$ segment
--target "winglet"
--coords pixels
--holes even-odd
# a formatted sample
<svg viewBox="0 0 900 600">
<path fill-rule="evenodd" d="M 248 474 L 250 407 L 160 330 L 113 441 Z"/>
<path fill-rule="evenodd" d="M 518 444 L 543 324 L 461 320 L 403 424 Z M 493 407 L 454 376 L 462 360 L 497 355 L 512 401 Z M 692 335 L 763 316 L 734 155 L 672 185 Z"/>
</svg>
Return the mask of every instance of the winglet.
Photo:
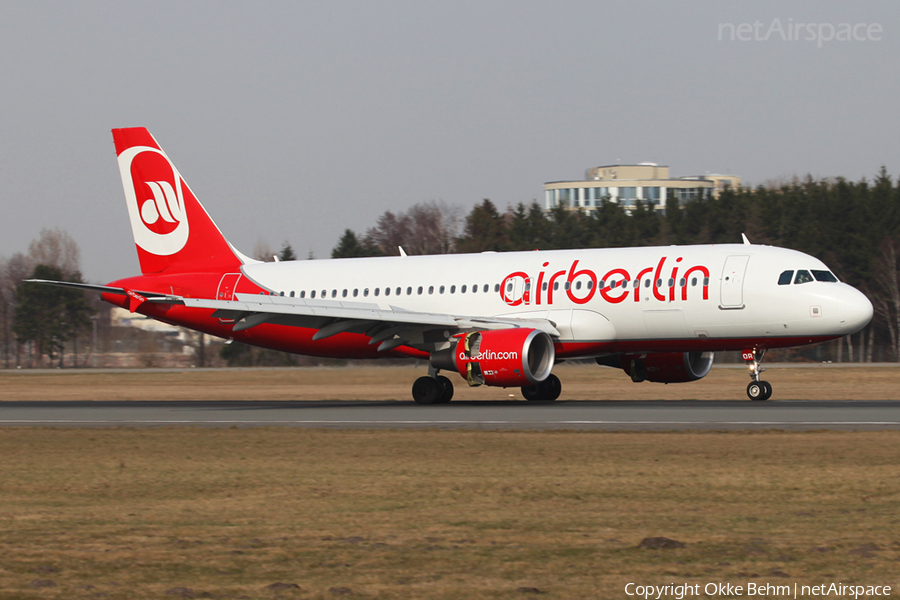
<svg viewBox="0 0 900 600">
<path fill-rule="evenodd" d="M 403 246 L 398 246 L 401 258 L 402 257 L 407 257 L 407 254 L 402 247 Z"/>
<path fill-rule="evenodd" d="M 742 240 L 744 245 L 751 245 L 751 244 L 747 237 L 743 232 L 741 235 L 742 236 Z"/>
</svg>

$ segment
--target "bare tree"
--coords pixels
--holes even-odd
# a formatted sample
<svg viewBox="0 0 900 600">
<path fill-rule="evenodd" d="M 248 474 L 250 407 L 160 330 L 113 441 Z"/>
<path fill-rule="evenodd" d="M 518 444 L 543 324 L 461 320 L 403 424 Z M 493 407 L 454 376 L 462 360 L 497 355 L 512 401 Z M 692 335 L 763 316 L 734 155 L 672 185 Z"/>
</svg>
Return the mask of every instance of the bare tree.
<svg viewBox="0 0 900 600">
<path fill-rule="evenodd" d="M 14 307 L 14 296 L 13 292 L 14 288 L 10 284 L 8 276 L 8 267 L 6 259 L 0 259 L 0 338 L 2 338 L 3 356 L 4 368 L 10 368 L 11 329 L 12 316 Z"/>
<path fill-rule="evenodd" d="M 49 229 L 43 228 L 36 239 L 29 244 L 28 257 L 32 265 L 42 264 L 59 268 L 66 277 L 70 276 L 79 271 L 80 250 L 74 239 L 66 232 L 59 228 Z"/>
<path fill-rule="evenodd" d="M 16 366 L 21 365 L 21 357 L 22 345 L 14 339 L 11 332 L 17 304 L 16 289 L 23 280 L 27 279 L 31 276 L 34 265 L 29 257 L 21 253 L 15 253 L 6 263 L 5 276 L 2 293 L 6 295 L 8 303 L 8 331 L 4 334 L 9 336 L 7 346 L 15 348 Z"/>
<path fill-rule="evenodd" d="M 260 237 L 255 244 L 253 252 L 253 258 L 265 262 L 273 262 L 275 253 L 267 242 L 261 237 Z"/>
<path fill-rule="evenodd" d="M 366 232 L 365 243 L 376 247 L 385 255 L 395 255 L 399 253 L 398 247 L 402 246 L 407 253 L 420 255 L 431 254 L 444 254 L 452 252 L 459 228 L 458 210 L 449 207 L 443 202 L 434 201 L 416 204 L 407 211 L 395 214 L 387 210 L 378 220 L 377 225 Z"/>
</svg>

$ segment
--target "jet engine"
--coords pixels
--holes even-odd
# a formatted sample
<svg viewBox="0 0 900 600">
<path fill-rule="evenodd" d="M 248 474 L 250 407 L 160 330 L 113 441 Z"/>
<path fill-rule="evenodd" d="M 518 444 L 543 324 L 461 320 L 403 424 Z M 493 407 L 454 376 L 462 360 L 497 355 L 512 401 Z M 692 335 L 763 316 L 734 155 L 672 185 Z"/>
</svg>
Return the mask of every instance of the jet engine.
<svg viewBox="0 0 900 600">
<path fill-rule="evenodd" d="M 714 353 L 710 352 L 673 352 L 669 353 L 624 354 L 596 358 L 597 364 L 621 368 L 636 382 L 646 381 L 666 383 L 673 383 L 695 381 L 705 377 L 711 369 L 713 363 Z"/>
<path fill-rule="evenodd" d="M 511 329 L 477 331 L 459 335 L 455 344 L 450 348 L 433 353 L 430 362 L 434 368 L 457 371 L 465 378 L 470 386 L 484 385 L 506 387 L 519 387 L 536 384 L 545 380 L 550 374 L 555 361 L 555 351 L 553 341 L 547 333 L 530 328 L 515 328 Z"/>
</svg>

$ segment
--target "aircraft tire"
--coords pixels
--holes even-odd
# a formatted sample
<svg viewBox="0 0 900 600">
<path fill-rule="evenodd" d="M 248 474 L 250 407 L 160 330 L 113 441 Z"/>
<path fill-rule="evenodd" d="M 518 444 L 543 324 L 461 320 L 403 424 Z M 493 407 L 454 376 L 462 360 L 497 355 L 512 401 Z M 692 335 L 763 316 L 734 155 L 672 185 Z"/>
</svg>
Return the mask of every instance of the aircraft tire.
<svg viewBox="0 0 900 600">
<path fill-rule="evenodd" d="M 428 376 L 424 376 L 417 379 L 414 383 L 412 389 L 413 400 L 418 404 L 427 405 L 431 405 L 439 403 L 444 394 L 444 389 L 441 383 L 436 379 Z"/>
<path fill-rule="evenodd" d="M 521 390 L 524 398 L 529 401 L 538 401 L 551 402 L 557 400 L 561 393 L 561 382 L 557 376 L 550 374 L 545 380 L 536 384 L 522 387 Z"/>
<path fill-rule="evenodd" d="M 562 385 L 561 387 L 561 382 L 557 376 L 550 374 L 541 385 L 543 389 L 544 400 L 549 401 L 554 401 L 558 399 L 561 393 Z"/>
<path fill-rule="evenodd" d="M 454 387 L 450 379 L 439 374 L 435 379 L 441 384 L 442 390 L 441 396 L 437 403 L 442 404 L 448 403 L 452 400 L 454 393 Z"/>
<path fill-rule="evenodd" d="M 524 398 L 528 401 L 539 401 L 542 399 L 540 395 L 540 387 L 539 383 L 534 385 L 522 386 L 521 388 L 521 392 Z"/>
<path fill-rule="evenodd" d="M 767 399 L 766 390 L 768 385 L 770 390 L 771 388 L 767 382 L 759 381 L 752 381 L 747 387 L 747 394 L 750 400 L 755 401 L 763 401 Z"/>
<path fill-rule="evenodd" d="M 763 395 L 762 400 L 768 400 L 772 396 L 773 390 L 772 386 L 769 382 L 765 381 L 758 382 L 764 387 L 764 391 Z"/>
</svg>

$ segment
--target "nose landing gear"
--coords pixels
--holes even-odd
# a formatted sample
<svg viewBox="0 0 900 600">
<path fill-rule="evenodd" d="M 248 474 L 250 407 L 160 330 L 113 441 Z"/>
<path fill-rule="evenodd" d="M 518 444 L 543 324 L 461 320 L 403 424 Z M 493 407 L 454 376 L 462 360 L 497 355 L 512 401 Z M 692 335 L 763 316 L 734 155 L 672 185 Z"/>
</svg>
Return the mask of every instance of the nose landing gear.
<svg viewBox="0 0 900 600">
<path fill-rule="evenodd" d="M 751 401 L 763 401 L 767 400 L 771 397 L 773 389 L 770 383 L 766 381 L 760 380 L 760 374 L 766 370 L 761 364 L 766 352 L 765 348 L 761 350 L 753 349 L 742 351 L 742 357 L 747 364 L 752 381 L 747 387 L 747 394 Z"/>
</svg>

